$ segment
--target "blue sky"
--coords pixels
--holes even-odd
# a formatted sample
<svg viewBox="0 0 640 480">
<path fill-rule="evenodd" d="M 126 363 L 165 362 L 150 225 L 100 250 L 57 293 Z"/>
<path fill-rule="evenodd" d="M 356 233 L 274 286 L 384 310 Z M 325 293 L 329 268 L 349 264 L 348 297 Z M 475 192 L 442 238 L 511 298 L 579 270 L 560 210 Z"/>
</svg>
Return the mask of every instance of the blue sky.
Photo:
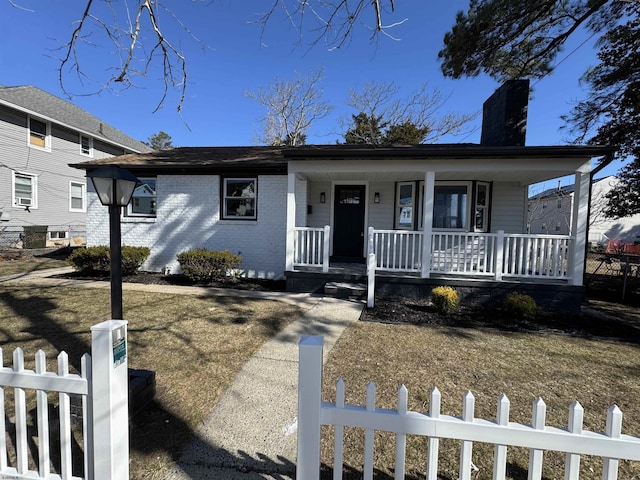
<svg viewBox="0 0 640 480">
<path fill-rule="evenodd" d="M 425 83 L 451 96 L 442 111 L 479 112 L 484 101 L 499 85 L 488 77 L 454 80 L 443 78 L 436 55 L 443 45 L 444 34 L 454 24 L 456 11 L 467 9 L 468 1 L 427 2 L 423 0 L 401 0 L 396 2 L 396 12 L 387 16 L 388 23 L 408 19 L 390 31 L 397 40 L 381 36 L 373 43 L 364 17 L 351 42 L 337 50 L 328 50 L 321 43 L 310 49 L 308 44 L 315 37 L 308 30 L 302 39 L 281 13 L 272 19 L 262 37 L 260 27 L 252 22 L 269 2 L 265 0 L 167 1 L 174 12 L 201 42 L 196 42 L 165 12 L 159 19 L 164 32 L 186 56 L 189 81 L 181 118 L 176 112 L 177 92 L 171 91 L 161 111 L 153 113 L 162 91 L 160 65 L 153 65 L 148 76 L 137 80 L 137 86 L 124 91 L 85 95 L 98 89 L 114 57 L 112 49 L 95 37 L 96 47 L 83 51 L 82 70 L 90 79 L 79 85 L 72 74 L 65 77 L 74 95 L 72 102 L 133 137 L 142 140 L 161 130 L 171 134 L 175 146 L 254 145 L 264 108 L 243 94 L 247 91 L 266 86 L 277 77 L 284 80 L 293 79 L 297 70 L 302 74 L 323 68 L 325 73 L 322 85 L 326 97 L 335 107 L 330 116 L 312 125 L 307 138 L 308 143 L 332 143 L 341 138 L 339 120 L 354 114 L 345 104 L 349 89 L 361 86 L 367 81 L 394 82 L 407 95 Z M 22 9 L 16 8 L 5 0 L 0 2 L 0 24 L 5 40 L 0 48 L 0 85 L 33 85 L 65 99 L 58 81 L 59 47 L 67 41 L 86 2 L 78 0 L 51 3 L 43 0 L 14 0 Z M 562 61 L 554 73 L 534 84 L 533 96 L 529 106 L 527 145 L 553 145 L 567 143 L 567 133 L 561 130 L 561 115 L 569 112 L 573 103 L 585 95 L 578 79 L 586 67 L 595 63 L 594 38 L 571 54 L 587 36 L 573 40 L 559 57 Z M 479 116 L 475 131 L 462 137 L 448 137 L 443 142 L 480 142 Z M 606 168 L 603 174 L 613 174 L 619 168 L 619 164 Z M 113 2 L 118 8 L 123 2 Z"/>
</svg>

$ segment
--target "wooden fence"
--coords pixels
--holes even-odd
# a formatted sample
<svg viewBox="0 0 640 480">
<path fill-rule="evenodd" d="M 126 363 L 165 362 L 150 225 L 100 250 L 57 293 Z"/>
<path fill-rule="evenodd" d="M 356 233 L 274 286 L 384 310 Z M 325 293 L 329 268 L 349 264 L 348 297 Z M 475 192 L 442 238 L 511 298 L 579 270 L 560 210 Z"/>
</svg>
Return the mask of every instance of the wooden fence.
<svg viewBox="0 0 640 480">
<path fill-rule="evenodd" d="M 431 391 L 429 413 L 407 411 L 407 389 L 403 386 L 399 387 L 397 410 L 375 408 L 375 385 L 370 382 L 367 388 L 366 406 L 345 405 L 345 385 L 340 379 L 336 386 L 336 403 L 322 402 L 322 336 L 303 336 L 299 342 L 298 441 L 297 478 L 308 480 L 320 479 L 320 425 L 335 425 L 334 460 L 334 480 L 342 479 L 343 427 L 355 427 L 365 429 L 363 479 L 373 479 L 374 457 L 374 434 L 376 430 L 396 433 L 395 480 L 405 479 L 405 457 L 406 435 L 420 435 L 428 438 L 428 459 L 425 476 L 429 480 L 437 480 L 439 440 L 445 438 L 461 440 L 459 476 L 460 480 L 471 480 L 474 466 L 472 462 L 473 442 L 494 444 L 493 480 L 506 480 L 507 450 L 509 446 L 529 448 L 529 480 L 541 480 L 544 451 L 557 451 L 565 453 L 565 480 L 578 480 L 581 454 L 603 457 L 602 480 L 616 480 L 618 476 L 618 464 L 621 459 L 640 461 L 640 439 L 621 433 L 622 413 L 615 405 L 608 409 L 605 433 L 596 433 L 583 430 L 583 409 L 576 401 L 570 406 L 568 427 L 562 429 L 545 425 L 546 407 L 542 399 L 534 400 L 531 425 L 509 422 L 509 399 L 503 395 L 498 400 L 497 417 L 494 421 L 474 418 L 474 396 L 468 391 L 463 400 L 461 418 L 440 414 L 440 392 L 436 389 Z"/>
<path fill-rule="evenodd" d="M 128 383 L 126 322 L 119 320 L 111 320 L 92 327 L 92 357 L 86 353 L 82 358 L 80 375 L 69 373 L 68 355 L 62 351 L 57 358 L 57 372 L 48 372 L 45 353 L 41 350 L 35 354 L 35 370 L 26 369 L 23 349 L 17 348 L 13 353 L 13 367 L 5 367 L 2 362 L 2 352 L 0 348 L 0 478 L 5 479 L 15 478 L 56 479 L 121 480 L 128 479 Z M 72 449 L 73 439 L 70 395 L 79 395 L 82 399 L 83 472 L 72 472 Z M 35 425 L 37 432 L 34 439 L 30 434 L 26 390 L 35 390 Z M 49 392 L 57 392 L 58 406 L 58 420 L 49 419 Z M 60 459 L 52 459 L 50 433 L 58 428 Z M 14 411 L 15 436 L 10 434 L 7 422 L 9 410 Z M 5 397 L 6 389 L 13 389 L 13 408 L 7 404 Z M 52 473 L 52 463 L 61 465 L 58 472 Z M 9 449 L 9 443 L 13 443 L 13 448 Z"/>
</svg>

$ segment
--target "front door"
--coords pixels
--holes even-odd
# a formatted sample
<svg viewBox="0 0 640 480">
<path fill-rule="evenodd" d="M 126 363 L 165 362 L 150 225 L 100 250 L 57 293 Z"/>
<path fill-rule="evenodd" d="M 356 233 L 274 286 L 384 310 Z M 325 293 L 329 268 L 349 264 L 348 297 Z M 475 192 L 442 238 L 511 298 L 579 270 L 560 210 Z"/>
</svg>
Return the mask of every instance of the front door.
<svg viewBox="0 0 640 480">
<path fill-rule="evenodd" d="M 365 235 L 364 229 L 365 223 L 365 185 L 336 185 L 334 199 L 333 257 L 345 261 L 362 261 Z"/>
</svg>

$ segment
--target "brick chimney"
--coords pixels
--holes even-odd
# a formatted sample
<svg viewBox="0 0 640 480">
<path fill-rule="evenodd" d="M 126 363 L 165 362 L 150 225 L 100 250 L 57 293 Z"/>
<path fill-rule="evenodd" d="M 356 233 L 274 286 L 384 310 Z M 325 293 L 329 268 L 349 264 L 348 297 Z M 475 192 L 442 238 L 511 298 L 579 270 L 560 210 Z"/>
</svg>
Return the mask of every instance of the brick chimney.
<svg viewBox="0 0 640 480">
<path fill-rule="evenodd" d="M 483 104 L 483 114 L 481 138 L 481 144 L 488 146 L 525 146 L 529 89 L 529 79 L 523 80 L 508 80 L 493 93 Z"/>
</svg>

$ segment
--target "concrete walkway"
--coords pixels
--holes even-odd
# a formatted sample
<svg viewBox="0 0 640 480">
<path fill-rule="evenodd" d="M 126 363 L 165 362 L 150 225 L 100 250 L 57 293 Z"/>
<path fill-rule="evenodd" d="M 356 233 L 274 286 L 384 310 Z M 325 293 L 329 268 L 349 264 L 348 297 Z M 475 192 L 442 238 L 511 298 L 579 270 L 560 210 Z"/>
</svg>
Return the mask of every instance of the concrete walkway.
<svg viewBox="0 0 640 480">
<path fill-rule="evenodd" d="M 258 292 L 211 288 L 132 284 L 124 284 L 122 289 L 196 295 L 238 296 L 279 300 L 306 308 L 306 313 L 270 340 L 247 362 L 230 387 L 222 396 L 194 435 L 194 439 L 185 449 L 181 458 L 165 477 L 172 480 L 203 479 L 255 480 L 260 479 L 294 479 L 296 459 L 298 341 L 301 335 L 321 335 L 325 338 L 324 359 L 346 327 L 358 319 L 364 307 L 364 303 L 311 295 L 279 292 Z M 0 278 L 0 282 L 19 282 L 47 286 L 69 286 L 87 288 L 109 288 L 109 282 L 48 278 L 53 275 L 70 271 L 64 268 Z"/>
</svg>

